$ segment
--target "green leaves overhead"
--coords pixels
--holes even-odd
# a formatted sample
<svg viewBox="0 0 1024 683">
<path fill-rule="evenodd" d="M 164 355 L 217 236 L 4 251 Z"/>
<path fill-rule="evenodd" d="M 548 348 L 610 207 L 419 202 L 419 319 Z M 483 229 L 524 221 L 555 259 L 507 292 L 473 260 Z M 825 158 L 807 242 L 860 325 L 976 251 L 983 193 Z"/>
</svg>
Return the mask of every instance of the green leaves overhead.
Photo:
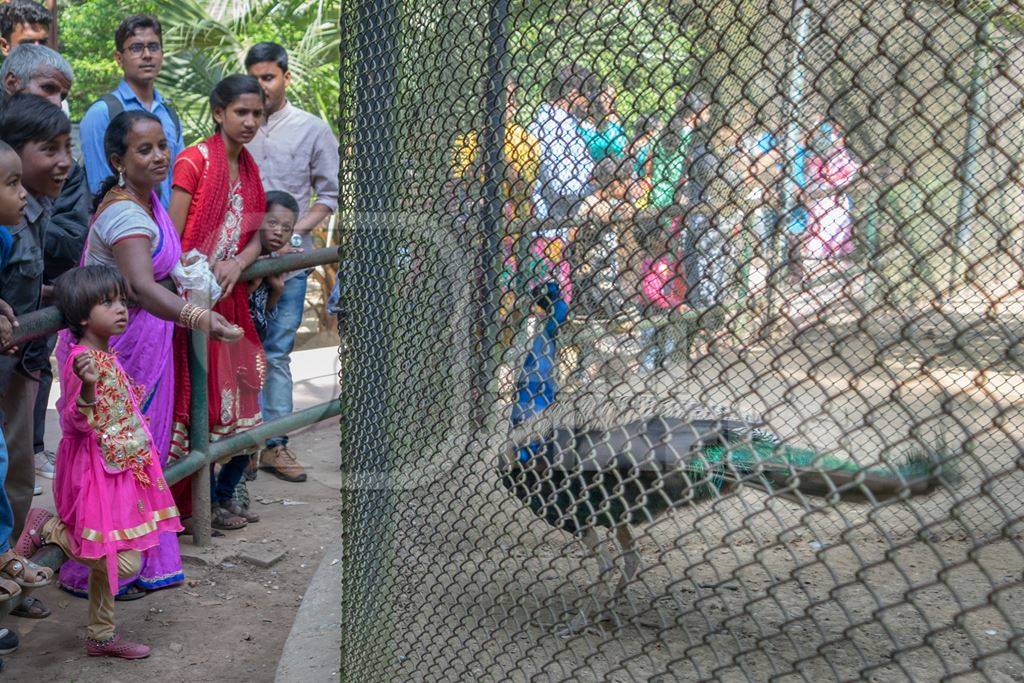
<svg viewBox="0 0 1024 683">
<path fill-rule="evenodd" d="M 515 58 L 513 69 L 532 102 L 540 102 L 546 80 L 563 64 L 574 61 L 594 71 L 618 91 L 617 105 L 625 120 L 631 120 L 644 113 L 669 111 L 688 83 L 700 57 L 692 35 L 683 29 L 662 4 L 631 2 L 574 3 L 569 6 L 530 4 L 528 10 L 515 14 L 508 47 Z"/>
<path fill-rule="evenodd" d="M 171 96 L 180 112 L 187 131 L 187 142 L 209 134 L 213 127 L 208 105 L 208 97 L 213 86 L 226 75 L 243 72 L 244 55 L 253 44 L 268 40 L 280 43 L 288 50 L 290 68 L 293 78 L 288 98 L 296 105 L 317 114 L 335 127 L 337 119 L 337 102 L 338 6 L 336 0 L 252 0 L 200 2 L 196 0 L 154 0 L 155 8 L 165 27 L 165 65 L 160 77 L 160 88 Z"/>
</svg>

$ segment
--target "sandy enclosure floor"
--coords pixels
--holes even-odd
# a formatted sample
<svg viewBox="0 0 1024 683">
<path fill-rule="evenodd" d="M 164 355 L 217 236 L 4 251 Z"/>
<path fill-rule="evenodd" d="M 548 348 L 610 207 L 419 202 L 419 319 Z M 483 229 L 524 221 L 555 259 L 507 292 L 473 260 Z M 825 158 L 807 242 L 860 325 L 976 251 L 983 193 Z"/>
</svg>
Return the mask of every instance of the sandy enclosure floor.
<svg viewBox="0 0 1024 683">
<path fill-rule="evenodd" d="M 399 599 L 395 618 L 397 677 L 404 680 L 570 680 L 881 681 L 958 679 L 1024 681 L 1019 637 L 1024 627 L 1024 547 L 1021 536 L 1024 499 L 1020 462 L 1022 367 L 1012 349 L 1024 331 L 1021 312 L 998 321 L 985 317 L 986 302 L 966 298 L 951 310 L 907 311 L 859 323 L 857 310 L 829 309 L 820 320 L 785 325 L 769 340 L 733 337 L 733 344 L 692 361 L 674 357 L 660 374 L 641 378 L 629 364 L 602 373 L 584 389 L 570 385 L 560 400 L 577 400 L 586 392 L 625 406 L 638 394 L 732 405 L 763 416 L 769 428 L 791 443 L 842 454 L 864 465 L 876 465 L 925 447 L 956 455 L 961 481 L 930 496 L 878 505 L 825 504 L 809 509 L 747 489 L 668 516 L 637 530 L 644 564 L 610 622 L 594 622 L 583 633 L 562 636 L 559 627 L 580 611 L 596 614 L 606 603 L 617 576 L 599 578 L 597 565 L 571 537 L 537 519 L 501 486 L 492 466 L 508 443 L 499 429 L 481 452 L 439 458 L 434 478 L 401 495 L 392 578 Z"/>
</svg>

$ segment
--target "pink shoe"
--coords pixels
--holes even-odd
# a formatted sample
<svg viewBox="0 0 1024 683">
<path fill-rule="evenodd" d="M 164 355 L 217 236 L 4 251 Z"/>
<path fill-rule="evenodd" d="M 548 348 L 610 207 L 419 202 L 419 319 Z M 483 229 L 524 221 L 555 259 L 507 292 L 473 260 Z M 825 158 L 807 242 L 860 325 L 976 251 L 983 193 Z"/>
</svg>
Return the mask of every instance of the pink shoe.
<svg viewBox="0 0 1024 683">
<path fill-rule="evenodd" d="M 31 508 L 27 516 L 23 531 L 14 548 L 15 552 L 22 557 L 31 558 L 34 553 L 44 545 L 40 535 L 44 525 L 54 514 L 39 508 Z"/>
<path fill-rule="evenodd" d="M 112 639 L 104 643 L 100 643 L 87 638 L 85 650 L 89 656 L 102 656 L 117 657 L 130 660 L 147 658 L 150 654 L 151 648 L 145 645 L 124 640 L 119 635 L 115 635 Z"/>
</svg>

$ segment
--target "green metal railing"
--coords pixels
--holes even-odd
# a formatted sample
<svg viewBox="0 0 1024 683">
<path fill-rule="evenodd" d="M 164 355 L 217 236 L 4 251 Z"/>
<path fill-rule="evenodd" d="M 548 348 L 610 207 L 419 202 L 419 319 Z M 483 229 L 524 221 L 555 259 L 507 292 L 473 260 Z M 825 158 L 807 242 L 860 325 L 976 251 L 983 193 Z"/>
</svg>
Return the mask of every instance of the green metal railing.
<svg viewBox="0 0 1024 683">
<path fill-rule="evenodd" d="M 166 479 L 171 485 L 193 474 L 193 544 L 202 546 L 211 542 L 209 465 L 221 459 L 257 447 L 267 438 L 299 429 L 340 414 L 340 401 L 336 399 L 264 423 L 254 428 L 211 443 L 209 431 L 206 350 L 206 333 L 193 331 L 191 335 L 189 366 L 192 388 L 190 407 L 190 437 L 191 449 L 187 456 L 169 464 L 164 471 Z M 258 261 L 242 272 L 240 283 L 258 278 L 338 262 L 338 248 L 329 247 Z M 64 327 L 61 316 L 56 307 L 51 306 L 19 317 L 13 343 L 19 346 L 30 340 L 55 333 Z M 32 558 L 38 563 L 56 569 L 66 559 L 56 546 L 46 546 Z M 19 605 L 28 590 L 0 605 L 0 615 Z M 173 291 L 174 286 L 170 279 L 159 283 Z"/>
</svg>

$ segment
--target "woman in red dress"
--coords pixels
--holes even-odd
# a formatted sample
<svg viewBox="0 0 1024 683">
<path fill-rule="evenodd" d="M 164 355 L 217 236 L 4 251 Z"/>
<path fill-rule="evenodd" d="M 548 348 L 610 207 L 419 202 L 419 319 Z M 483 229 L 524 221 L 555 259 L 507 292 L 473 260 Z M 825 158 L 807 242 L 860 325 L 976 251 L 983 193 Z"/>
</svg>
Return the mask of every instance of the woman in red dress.
<svg viewBox="0 0 1024 683">
<path fill-rule="evenodd" d="M 210 340 L 208 348 L 208 387 L 210 436 L 213 441 L 260 424 L 259 394 L 266 371 L 265 358 L 249 311 L 246 287 L 237 284 L 241 272 L 258 258 L 261 248 L 257 232 L 265 207 L 265 195 L 256 163 L 244 147 L 257 132 L 264 110 L 264 94 L 255 77 L 235 75 L 223 79 L 213 90 L 209 104 L 217 127 L 214 135 L 182 152 L 175 163 L 169 214 L 181 234 L 182 254 L 196 250 L 205 258 L 221 292 L 211 296 L 214 311 L 243 330 L 243 339 L 232 345 Z M 212 480 L 212 521 L 214 528 L 232 530 L 258 520 L 231 500 L 251 454 L 242 454 L 223 464 Z M 176 387 L 173 431 L 169 457 L 172 461 L 186 456 L 189 450 L 189 408 L 190 386 L 187 361 L 188 337 L 179 330 L 175 337 Z M 183 517 L 191 513 L 190 485 L 187 479 L 174 487 L 175 497 Z"/>
</svg>

